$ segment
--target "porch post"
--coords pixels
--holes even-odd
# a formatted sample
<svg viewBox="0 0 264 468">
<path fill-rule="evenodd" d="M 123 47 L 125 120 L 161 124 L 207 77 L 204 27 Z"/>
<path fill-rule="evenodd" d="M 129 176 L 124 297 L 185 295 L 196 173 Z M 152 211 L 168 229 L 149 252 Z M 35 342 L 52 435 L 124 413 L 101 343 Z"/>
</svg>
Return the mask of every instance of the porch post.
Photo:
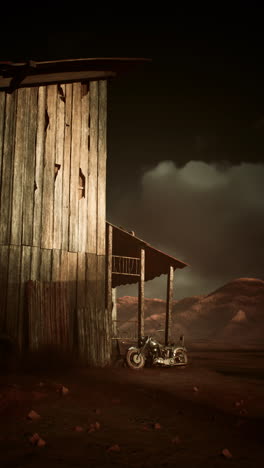
<svg viewBox="0 0 264 468">
<path fill-rule="evenodd" d="M 165 333 L 165 343 L 166 347 L 169 344 L 170 338 L 171 320 L 172 308 L 173 288 L 174 270 L 172 266 L 170 266 L 168 275 L 167 280 L 167 293 L 166 312 Z"/>
<path fill-rule="evenodd" d="M 112 288 L 112 305 L 113 303 L 112 312 L 112 336 L 114 339 L 117 335 L 117 321 L 116 323 L 117 317 L 117 294 L 116 288 Z"/>
<path fill-rule="evenodd" d="M 138 341 L 143 335 L 144 337 L 144 293 L 145 271 L 145 250 L 141 248 L 140 253 L 140 277 L 138 295 Z"/>
<path fill-rule="evenodd" d="M 107 254 L 106 259 L 107 257 L 106 274 L 106 304 L 107 314 L 109 326 L 109 332 L 112 339 L 112 253 L 113 233 L 113 229 L 111 225 L 108 225 L 107 240 Z"/>
</svg>

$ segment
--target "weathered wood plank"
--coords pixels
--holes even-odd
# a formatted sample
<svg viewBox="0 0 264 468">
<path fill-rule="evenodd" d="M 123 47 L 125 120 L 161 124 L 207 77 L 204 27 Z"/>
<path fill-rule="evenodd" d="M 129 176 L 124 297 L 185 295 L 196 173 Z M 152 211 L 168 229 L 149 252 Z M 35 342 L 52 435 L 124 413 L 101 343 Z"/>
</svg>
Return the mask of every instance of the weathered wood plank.
<svg viewBox="0 0 264 468">
<path fill-rule="evenodd" d="M 86 322 L 87 344 L 88 347 L 87 352 L 87 359 L 90 365 L 96 366 L 98 360 L 97 349 L 98 330 L 96 316 L 96 310 L 97 270 L 97 257 L 95 254 L 91 254 L 87 253 L 86 256 L 86 272 L 87 294 L 87 306 L 85 310 L 86 316 Z"/>
<path fill-rule="evenodd" d="M 53 249 L 52 254 L 52 271 L 51 280 L 56 282 L 60 282 L 60 278 L 61 274 L 60 270 L 61 266 L 61 250 L 55 249 Z"/>
<path fill-rule="evenodd" d="M 57 249 L 61 249 L 62 239 L 62 191 L 63 173 L 62 175 L 63 167 L 64 141 L 65 123 L 65 85 L 58 85 L 57 92 L 57 123 L 56 132 L 55 155 L 55 161 L 54 204 L 54 215 L 53 238 L 53 248 Z"/>
<path fill-rule="evenodd" d="M 40 281 L 44 282 L 48 282 L 51 281 L 51 274 L 52 266 L 51 262 L 52 258 L 52 250 L 48 249 L 41 249 L 41 253 L 40 270 Z"/>
<path fill-rule="evenodd" d="M 79 215 L 79 181 L 80 159 L 81 131 L 81 83 L 74 83 L 73 86 L 72 118 L 72 140 L 71 153 L 70 176 L 70 205 L 69 228 L 69 251 L 74 252 L 78 251 Z"/>
<path fill-rule="evenodd" d="M 28 120 L 27 122 L 28 126 L 25 132 L 25 138 L 27 139 L 26 150 L 23 155 L 24 163 L 23 193 L 22 214 L 22 244 L 31 246 L 33 241 L 33 223 L 35 176 L 35 162 L 36 142 L 37 120 L 37 102 L 38 92 L 37 88 L 30 88 L 27 90 L 28 94 L 27 104 Z"/>
<path fill-rule="evenodd" d="M 24 170 L 26 156 L 28 151 L 28 135 L 29 115 L 31 111 L 29 104 L 30 104 L 30 89 L 18 89 L 17 94 L 17 108 L 16 129 L 15 146 L 14 157 L 13 180 L 12 205 L 11 239 L 11 244 L 20 245 L 22 241 L 22 215 L 24 190 L 25 190 L 24 182 L 25 168 Z"/>
<path fill-rule="evenodd" d="M 82 192 L 83 197 L 81 199 L 79 196 L 79 206 L 78 204 L 79 212 L 79 221 L 78 225 L 79 235 L 79 241 L 78 250 L 82 252 L 86 252 L 87 240 L 87 224 L 88 202 L 88 195 L 87 191 L 88 185 L 88 173 L 89 151 L 88 147 L 89 131 L 89 84 L 82 84 L 81 93 L 81 114 L 82 118 L 81 123 L 81 138 L 80 161 L 80 176 L 83 178 L 82 183 L 84 187 L 83 194 Z"/>
<path fill-rule="evenodd" d="M 144 337 L 144 295 L 145 273 L 145 250 L 141 248 L 140 255 L 140 277 L 138 295 L 139 293 L 138 302 L 138 341 L 143 335 Z"/>
<path fill-rule="evenodd" d="M 92 253 L 96 253 L 97 245 L 97 168 L 98 134 L 98 82 L 92 81 L 90 84 L 90 140 L 89 163 L 88 190 L 88 229 L 87 252 Z"/>
<path fill-rule="evenodd" d="M 2 164 L 3 149 L 4 139 L 4 134 L 5 114 L 5 99 L 6 95 L 5 92 L 0 92 L 0 180 L 1 182 Z"/>
<path fill-rule="evenodd" d="M 107 227 L 107 238 L 106 259 L 106 307 L 108 318 L 109 325 L 111 323 L 112 311 L 112 256 L 113 234 L 113 228 L 110 224 Z"/>
<path fill-rule="evenodd" d="M 17 246 L 11 245 L 9 249 L 8 281 L 7 297 L 6 318 L 6 331 L 8 335 L 16 340 L 18 337 L 19 311 L 20 287 L 20 277 L 21 255 L 21 246 Z"/>
<path fill-rule="evenodd" d="M 26 297 L 26 282 L 30 281 L 31 259 L 31 247 L 27 246 L 22 246 L 21 260 L 20 283 L 20 294 L 19 305 L 18 328 L 18 344 L 20 349 L 23 349 L 27 341 L 28 327 L 28 323 Z"/>
<path fill-rule="evenodd" d="M 86 264 L 85 253 L 83 252 L 79 252 L 78 254 L 77 267 L 77 308 L 84 308 L 86 305 Z"/>
<path fill-rule="evenodd" d="M 73 332 L 71 336 L 71 340 L 74 338 L 76 327 L 76 315 L 77 293 L 77 252 L 69 252 L 68 261 L 68 282 L 67 282 L 69 294 L 68 306 L 69 326 L 70 330 Z M 73 343 L 72 340 L 70 344 L 72 346 Z"/>
<path fill-rule="evenodd" d="M 60 276 L 60 281 L 65 282 L 69 281 L 68 280 L 68 262 L 69 252 L 67 251 L 62 250 L 61 253 L 61 259 Z"/>
<path fill-rule="evenodd" d="M 30 280 L 35 281 L 40 279 L 40 271 L 41 253 L 41 249 L 38 247 L 32 247 L 31 254 L 31 271 Z"/>
<path fill-rule="evenodd" d="M 45 153 L 44 163 L 43 182 L 42 212 L 41 245 L 42 248 L 51 249 L 53 246 L 53 226 L 54 214 L 53 210 L 54 196 L 55 157 L 55 148 L 56 126 L 56 114 L 57 92 L 57 85 L 49 85 L 47 88 L 47 99 L 46 118 L 48 125 L 46 130 Z"/>
<path fill-rule="evenodd" d="M 98 139 L 98 153 L 97 198 L 97 255 L 105 255 L 105 239 L 106 231 L 105 233 L 106 219 L 106 149 L 107 127 L 107 81 L 99 81 L 99 119 L 98 126 L 99 130 Z"/>
<path fill-rule="evenodd" d="M 4 132 L 3 138 L 4 138 L 3 144 L 2 157 L 1 179 L 0 192 L 0 244 L 10 244 L 11 215 L 13 176 L 14 153 L 16 114 L 16 108 L 17 92 L 14 93 L 6 95 L 5 119 Z"/>
<path fill-rule="evenodd" d="M 97 360 L 97 364 L 100 368 L 109 365 L 110 365 L 111 357 L 111 350 L 112 344 L 111 339 L 110 326 L 112 321 L 108 314 L 106 307 L 105 296 L 105 256 L 97 256 L 97 268 L 96 307 L 97 334 L 96 337 Z"/>
<path fill-rule="evenodd" d="M 41 243 L 41 232 L 42 210 L 43 181 L 44 161 L 45 142 L 46 108 L 46 100 L 47 88 L 43 86 L 38 88 L 38 104 L 37 127 L 36 144 L 35 167 L 35 181 L 34 200 L 33 223 L 33 245 L 40 247 Z"/>
<path fill-rule="evenodd" d="M 166 309 L 165 330 L 165 343 L 166 347 L 168 345 L 170 340 L 171 324 L 172 316 L 171 318 L 172 310 L 173 289 L 174 270 L 172 266 L 170 266 L 169 269 L 167 281 L 167 296 Z"/>
<path fill-rule="evenodd" d="M 1 287 L 0 302 L 0 332 L 5 332 L 6 320 L 6 298 L 7 292 L 8 270 L 9 254 L 9 250 L 8 246 L 0 245 L 0 283 Z"/>
<path fill-rule="evenodd" d="M 65 91 L 65 123 L 64 146 L 63 164 L 62 173 L 62 249 L 67 250 L 69 249 L 69 217 L 70 203 L 69 199 L 70 195 L 70 172 L 71 150 L 72 126 L 72 104 L 73 84 L 66 84 Z"/>
</svg>

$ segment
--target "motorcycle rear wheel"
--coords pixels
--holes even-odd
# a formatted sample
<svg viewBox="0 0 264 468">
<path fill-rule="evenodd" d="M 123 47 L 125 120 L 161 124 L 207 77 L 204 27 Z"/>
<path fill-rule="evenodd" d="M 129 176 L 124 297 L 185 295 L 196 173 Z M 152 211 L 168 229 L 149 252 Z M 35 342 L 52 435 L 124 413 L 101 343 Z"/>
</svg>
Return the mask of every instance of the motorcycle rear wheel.
<svg viewBox="0 0 264 468">
<path fill-rule="evenodd" d="M 129 368 L 133 369 L 134 370 L 138 370 L 143 368 L 145 364 L 145 358 L 140 352 L 138 349 L 134 348 L 135 349 L 130 349 L 127 351 L 126 358 L 126 362 Z"/>
</svg>

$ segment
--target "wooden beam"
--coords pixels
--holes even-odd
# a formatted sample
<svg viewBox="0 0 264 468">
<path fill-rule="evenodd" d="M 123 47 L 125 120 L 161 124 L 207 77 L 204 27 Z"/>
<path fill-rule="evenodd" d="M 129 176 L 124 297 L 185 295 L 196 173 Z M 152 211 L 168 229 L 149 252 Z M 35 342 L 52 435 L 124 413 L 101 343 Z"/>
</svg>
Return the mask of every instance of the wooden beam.
<svg viewBox="0 0 264 468">
<path fill-rule="evenodd" d="M 165 345 L 167 346 L 170 340 L 171 319 L 172 308 L 173 288 L 174 270 L 172 266 L 170 266 L 169 269 L 168 277 L 167 282 L 167 296 L 166 311 L 165 332 Z"/>
<path fill-rule="evenodd" d="M 109 323 L 110 325 L 112 322 L 111 318 L 112 316 L 112 256 L 113 234 L 113 227 L 110 225 L 108 225 L 107 234 L 107 249 L 106 264 L 106 282 L 107 286 L 106 295 L 106 306 Z M 111 331 L 111 326 L 110 329 Z"/>
<path fill-rule="evenodd" d="M 138 341 L 143 335 L 144 337 L 144 294 L 145 272 L 145 250 L 141 248 L 140 255 L 140 277 L 138 295 Z"/>
</svg>

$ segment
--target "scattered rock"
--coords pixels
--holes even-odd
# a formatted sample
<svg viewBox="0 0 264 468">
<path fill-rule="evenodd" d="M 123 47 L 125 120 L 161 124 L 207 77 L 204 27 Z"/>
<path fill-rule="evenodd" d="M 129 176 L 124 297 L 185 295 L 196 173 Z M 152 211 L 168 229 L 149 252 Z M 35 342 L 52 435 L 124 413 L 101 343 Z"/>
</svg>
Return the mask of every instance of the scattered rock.
<svg viewBox="0 0 264 468">
<path fill-rule="evenodd" d="M 242 408 L 239 412 L 240 415 L 244 415 L 248 414 L 248 411 L 244 408 Z"/>
<path fill-rule="evenodd" d="M 81 426 L 75 426 L 74 430 L 77 432 L 83 432 L 84 430 L 85 429 Z"/>
<path fill-rule="evenodd" d="M 39 437 L 39 441 L 38 439 L 36 446 L 37 444 L 37 447 L 42 447 L 46 446 L 46 441 L 44 439 L 40 438 Z"/>
<path fill-rule="evenodd" d="M 158 430 L 162 428 L 161 427 L 160 423 L 155 423 L 154 425 L 154 429 Z"/>
<path fill-rule="evenodd" d="M 40 419 L 40 415 L 36 412 L 33 410 L 32 410 L 28 413 L 27 418 L 28 419 L 32 420 L 36 420 Z"/>
<path fill-rule="evenodd" d="M 110 452 L 120 452 L 120 450 L 121 450 L 119 445 L 117 444 L 114 445 L 109 447 L 108 450 Z"/>
<path fill-rule="evenodd" d="M 199 391 L 199 387 L 198 386 L 194 386 L 193 389 L 194 392 L 198 392 Z"/>
<path fill-rule="evenodd" d="M 221 453 L 225 458 L 230 459 L 232 458 L 232 455 L 230 451 L 226 448 L 224 449 L 223 449 Z"/>
<path fill-rule="evenodd" d="M 96 430 L 100 430 L 101 425 L 100 424 L 100 423 L 96 421 L 94 425 L 94 427 Z"/>
<path fill-rule="evenodd" d="M 68 393 L 69 395 L 69 389 L 67 387 L 63 386 L 62 386 L 60 390 L 60 394 L 63 396 L 67 395 Z"/>
<path fill-rule="evenodd" d="M 97 408 L 95 410 L 95 414 L 100 415 L 101 413 L 101 409 Z"/>
<path fill-rule="evenodd" d="M 36 445 L 40 438 L 39 434 L 37 433 L 32 434 L 29 438 L 29 440 L 32 445 Z"/>
</svg>

